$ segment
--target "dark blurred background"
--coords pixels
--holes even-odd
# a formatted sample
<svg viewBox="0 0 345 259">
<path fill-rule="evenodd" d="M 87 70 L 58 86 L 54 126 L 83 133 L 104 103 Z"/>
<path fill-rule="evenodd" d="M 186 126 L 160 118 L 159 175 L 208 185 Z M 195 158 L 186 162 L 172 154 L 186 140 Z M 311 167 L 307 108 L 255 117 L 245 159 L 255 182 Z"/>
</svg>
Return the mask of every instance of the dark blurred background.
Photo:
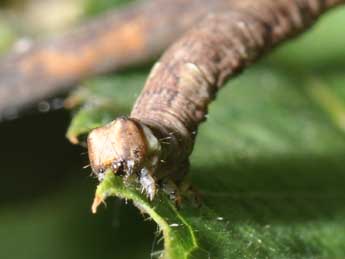
<svg viewBox="0 0 345 259">
<path fill-rule="evenodd" d="M 151 222 L 143 223 L 142 218 L 137 210 L 121 201 L 109 201 L 106 211 L 102 207 L 96 215 L 91 214 L 90 207 L 96 185 L 96 181 L 89 177 L 90 169 L 81 169 L 87 162 L 85 150 L 70 144 L 64 136 L 70 117 L 67 111 L 56 111 L 50 113 L 33 115 L 0 124 L 1 145 L 0 152 L 1 156 L 0 161 L 2 175 L 0 193 L 0 258 L 129 258 L 142 258 L 144 253 L 148 259 L 155 229 Z"/>
</svg>

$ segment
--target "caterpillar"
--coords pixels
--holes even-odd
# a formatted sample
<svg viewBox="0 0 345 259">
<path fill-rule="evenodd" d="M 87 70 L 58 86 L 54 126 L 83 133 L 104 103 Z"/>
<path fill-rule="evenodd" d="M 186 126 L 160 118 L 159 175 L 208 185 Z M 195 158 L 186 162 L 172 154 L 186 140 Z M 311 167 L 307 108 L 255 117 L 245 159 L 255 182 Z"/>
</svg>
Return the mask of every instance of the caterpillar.
<svg viewBox="0 0 345 259">
<path fill-rule="evenodd" d="M 273 47 L 310 27 L 324 11 L 345 1 L 339 0 L 263 0 L 259 1 L 249 0 L 233 1 L 230 9 L 211 13 L 170 47 L 153 67 L 142 91 L 135 103 L 129 117 L 121 117 L 106 125 L 91 131 L 88 137 L 88 143 L 89 157 L 92 169 L 102 180 L 102 173 L 108 168 L 112 168 L 115 173 L 123 176 L 125 182 L 138 181 L 150 200 L 154 199 L 159 185 L 164 187 L 164 183 L 170 183 L 178 189 L 188 170 L 188 160 L 193 148 L 199 124 L 206 119 L 207 107 L 227 80 L 255 61 L 267 51 Z"/>
</svg>

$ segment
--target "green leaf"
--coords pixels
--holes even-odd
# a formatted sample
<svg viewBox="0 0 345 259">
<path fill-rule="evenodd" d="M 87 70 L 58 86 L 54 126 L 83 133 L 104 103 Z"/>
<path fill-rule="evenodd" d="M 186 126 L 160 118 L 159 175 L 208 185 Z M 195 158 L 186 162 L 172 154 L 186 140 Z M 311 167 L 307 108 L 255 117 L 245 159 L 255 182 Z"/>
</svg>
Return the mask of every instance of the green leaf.
<svg viewBox="0 0 345 259">
<path fill-rule="evenodd" d="M 207 252 L 202 250 L 198 243 L 191 225 L 186 222 L 184 218 L 172 202 L 160 192 L 153 202 L 149 202 L 147 198 L 134 187 L 129 187 L 124 185 L 121 177 L 116 176 L 109 170 L 106 174 L 105 178 L 97 188 L 94 206 L 98 206 L 100 202 L 105 200 L 108 196 L 116 196 L 125 199 L 131 200 L 141 212 L 149 215 L 158 225 L 164 236 L 165 242 L 165 249 L 164 253 L 166 258 L 200 258 L 201 255 L 206 258 Z M 161 251 L 157 251 L 155 255 L 160 257 Z"/>
<path fill-rule="evenodd" d="M 237 78 L 231 81 L 220 92 L 216 101 L 211 105 L 208 121 L 201 126 L 192 158 L 190 180 L 203 196 L 202 206 L 197 208 L 187 200 L 177 210 L 162 192 L 152 204 L 134 187 L 124 186 L 119 178 L 110 173 L 96 190 L 97 203 L 111 196 L 133 201 L 135 206 L 157 223 L 164 237 L 164 258 L 341 258 L 345 256 L 345 190 L 345 164 L 343 160 L 345 153 L 345 77 L 343 69 L 345 62 L 336 57 L 336 62 L 323 61 L 315 54 L 315 60 L 321 66 L 308 66 L 312 61 L 312 57 L 305 63 L 295 54 L 284 64 L 283 53 L 296 53 L 292 50 L 282 49 L 282 53 L 256 65 Z M 146 72 L 133 71 L 126 74 L 100 78 L 86 83 L 85 94 L 75 93 L 74 100 L 84 103 L 74 117 L 70 130 L 76 136 L 111 119 L 124 110 L 128 111 L 145 80 Z M 345 37 L 329 38 L 328 46 L 335 40 L 337 49 L 330 49 L 331 53 L 345 53 Z M 320 35 L 310 33 L 308 44 L 312 44 Z M 303 49 L 307 43 L 292 47 Z M 335 20 L 329 19 L 329 27 Z M 95 101 L 97 105 L 87 106 Z"/>
</svg>

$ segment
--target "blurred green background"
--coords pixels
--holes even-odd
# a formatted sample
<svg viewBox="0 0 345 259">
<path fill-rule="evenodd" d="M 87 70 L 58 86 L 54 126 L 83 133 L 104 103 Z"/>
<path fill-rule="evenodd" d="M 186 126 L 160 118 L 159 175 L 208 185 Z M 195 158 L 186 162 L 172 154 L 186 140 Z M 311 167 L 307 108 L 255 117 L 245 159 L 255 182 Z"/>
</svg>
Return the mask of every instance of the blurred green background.
<svg viewBox="0 0 345 259">
<path fill-rule="evenodd" d="M 96 184 L 95 180 L 89 177 L 90 170 L 81 168 L 88 163 L 85 149 L 71 145 L 64 136 L 71 120 L 70 112 L 62 109 L 47 113 L 35 113 L 0 124 L 0 169 L 2 176 L 0 192 L 0 258 L 8 259 L 59 258 L 149 258 L 152 247 L 157 250 L 155 238 L 156 227 L 154 223 L 144 220 L 140 214 L 132 205 L 116 200 L 108 201 L 106 210 L 102 208 L 97 215 L 91 215 L 90 208 Z M 233 145 L 232 153 L 243 158 L 254 157 L 258 159 L 265 157 L 259 152 L 267 151 L 269 159 L 263 164 L 254 164 L 252 170 L 270 182 L 272 177 L 268 172 L 274 171 L 285 175 L 282 179 L 289 183 L 289 174 L 294 175 L 304 171 L 298 168 L 302 158 L 315 151 L 314 160 L 320 153 L 327 154 L 313 168 L 311 159 L 305 167 L 316 172 L 314 180 L 318 189 L 325 181 L 326 187 L 341 192 L 344 178 L 323 179 L 322 168 L 326 168 L 336 160 L 337 167 L 332 171 L 345 176 L 344 167 L 340 166 L 345 147 L 344 134 L 345 91 L 344 82 L 345 48 L 345 9 L 341 8 L 332 12 L 322 19 L 312 31 L 280 48 L 234 82 L 235 91 L 225 90 L 223 100 L 211 108 L 210 124 L 222 124 L 221 119 L 229 115 L 234 122 L 232 130 L 234 134 L 230 142 L 215 139 L 217 134 L 211 135 L 207 130 L 207 124 L 203 126 L 200 142 L 193 157 L 196 167 L 193 171 L 207 171 L 207 143 L 217 143 L 214 150 L 219 146 L 219 154 L 223 150 L 221 145 Z M 4 52 L 21 37 L 37 38 L 60 32 L 83 20 L 126 2 L 118 0 L 11 1 L 1 1 L 0 20 L 0 51 Z M 282 105 L 279 115 L 272 115 L 283 121 L 294 113 L 298 114 L 305 102 L 293 92 L 302 84 L 306 96 L 305 103 L 314 102 L 320 109 L 297 116 L 299 124 L 316 111 L 319 117 L 310 124 L 322 125 L 325 120 L 330 124 L 318 127 L 314 137 L 301 133 L 307 145 L 300 147 L 299 126 L 287 126 L 277 120 L 271 125 L 271 119 L 262 114 L 278 105 Z M 328 234 L 332 236 L 332 227 L 344 227 L 344 222 L 338 216 L 345 211 L 342 206 L 335 210 L 342 202 L 330 204 L 329 217 L 322 215 L 322 220 L 327 219 L 325 225 L 317 221 Z M 241 168 L 241 175 L 234 184 L 234 189 L 240 186 L 258 187 L 248 181 L 256 182 L 255 177 L 246 175 Z M 220 154 L 217 170 L 229 166 L 229 155 L 236 163 L 231 166 L 234 174 L 238 161 L 229 154 Z M 331 82 L 332 93 L 325 98 L 323 87 L 310 90 L 315 81 Z M 333 249 L 339 249 L 338 256 L 344 251 L 341 242 L 345 239 L 345 235 L 334 237 Z M 250 87 L 261 83 L 268 94 L 255 94 Z M 275 163 L 274 154 L 279 157 L 289 155 L 284 165 Z M 291 92 L 279 92 L 280 84 L 285 84 L 292 88 Z M 263 111 L 253 109 L 256 98 L 260 98 Z M 229 113 L 223 116 L 224 110 L 221 105 L 233 105 Z M 300 185 L 311 180 L 301 174 Z M 224 97 L 232 95 L 234 102 L 230 104 Z M 324 138 L 319 146 L 315 141 L 319 135 Z M 275 182 L 261 188 L 274 189 Z M 241 114 L 250 118 L 249 122 L 241 118 Z M 194 176 L 200 187 L 204 184 Z M 225 136 L 228 132 L 219 132 L 219 136 Z M 263 214 L 259 205 L 257 215 Z M 303 127 L 309 129 L 307 119 Z M 295 106 L 290 104 L 296 96 Z M 334 154 L 330 160 L 323 159 Z M 285 222 L 285 217 L 281 216 L 280 221 Z M 144 83 L 138 80 L 139 87 Z M 213 118 L 212 112 L 219 115 Z M 320 211 L 325 214 L 326 207 Z M 260 129 L 260 120 L 264 126 Z"/>
</svg>

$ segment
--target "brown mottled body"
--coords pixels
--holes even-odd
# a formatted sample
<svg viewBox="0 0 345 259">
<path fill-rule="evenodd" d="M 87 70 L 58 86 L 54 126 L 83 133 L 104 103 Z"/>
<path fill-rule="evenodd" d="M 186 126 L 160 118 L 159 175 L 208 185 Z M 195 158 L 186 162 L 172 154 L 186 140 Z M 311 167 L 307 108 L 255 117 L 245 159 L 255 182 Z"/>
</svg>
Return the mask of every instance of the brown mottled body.
<svg viewBox="0 0 345 259">
<path fill-rule="evenodd" d="M 188 162 L 188 158 L 192 151 L 197 130 L 199 125 L 206 117 L 208 104 L 214 99 L 217 92 L 229 77 L 235 75 L 249 64 L 253 62 L 265 52 L 274 46 L 304 30 L 314 23 L 319 15 L 331 7 L 344 2 L 344 0 L 263 0 L 259 1 L 249 0 L 231 1 L 231 8 L 211 13 L 166 51 L 158 63 L 154 66 L 143 90 L 132 110 L 130 117 L 148 127 L 160 142 L 159 161 L 152 175 L 159 180 L 163 178 L 170 179 L 178 184 L 183 178 Z"/>
</svg>

